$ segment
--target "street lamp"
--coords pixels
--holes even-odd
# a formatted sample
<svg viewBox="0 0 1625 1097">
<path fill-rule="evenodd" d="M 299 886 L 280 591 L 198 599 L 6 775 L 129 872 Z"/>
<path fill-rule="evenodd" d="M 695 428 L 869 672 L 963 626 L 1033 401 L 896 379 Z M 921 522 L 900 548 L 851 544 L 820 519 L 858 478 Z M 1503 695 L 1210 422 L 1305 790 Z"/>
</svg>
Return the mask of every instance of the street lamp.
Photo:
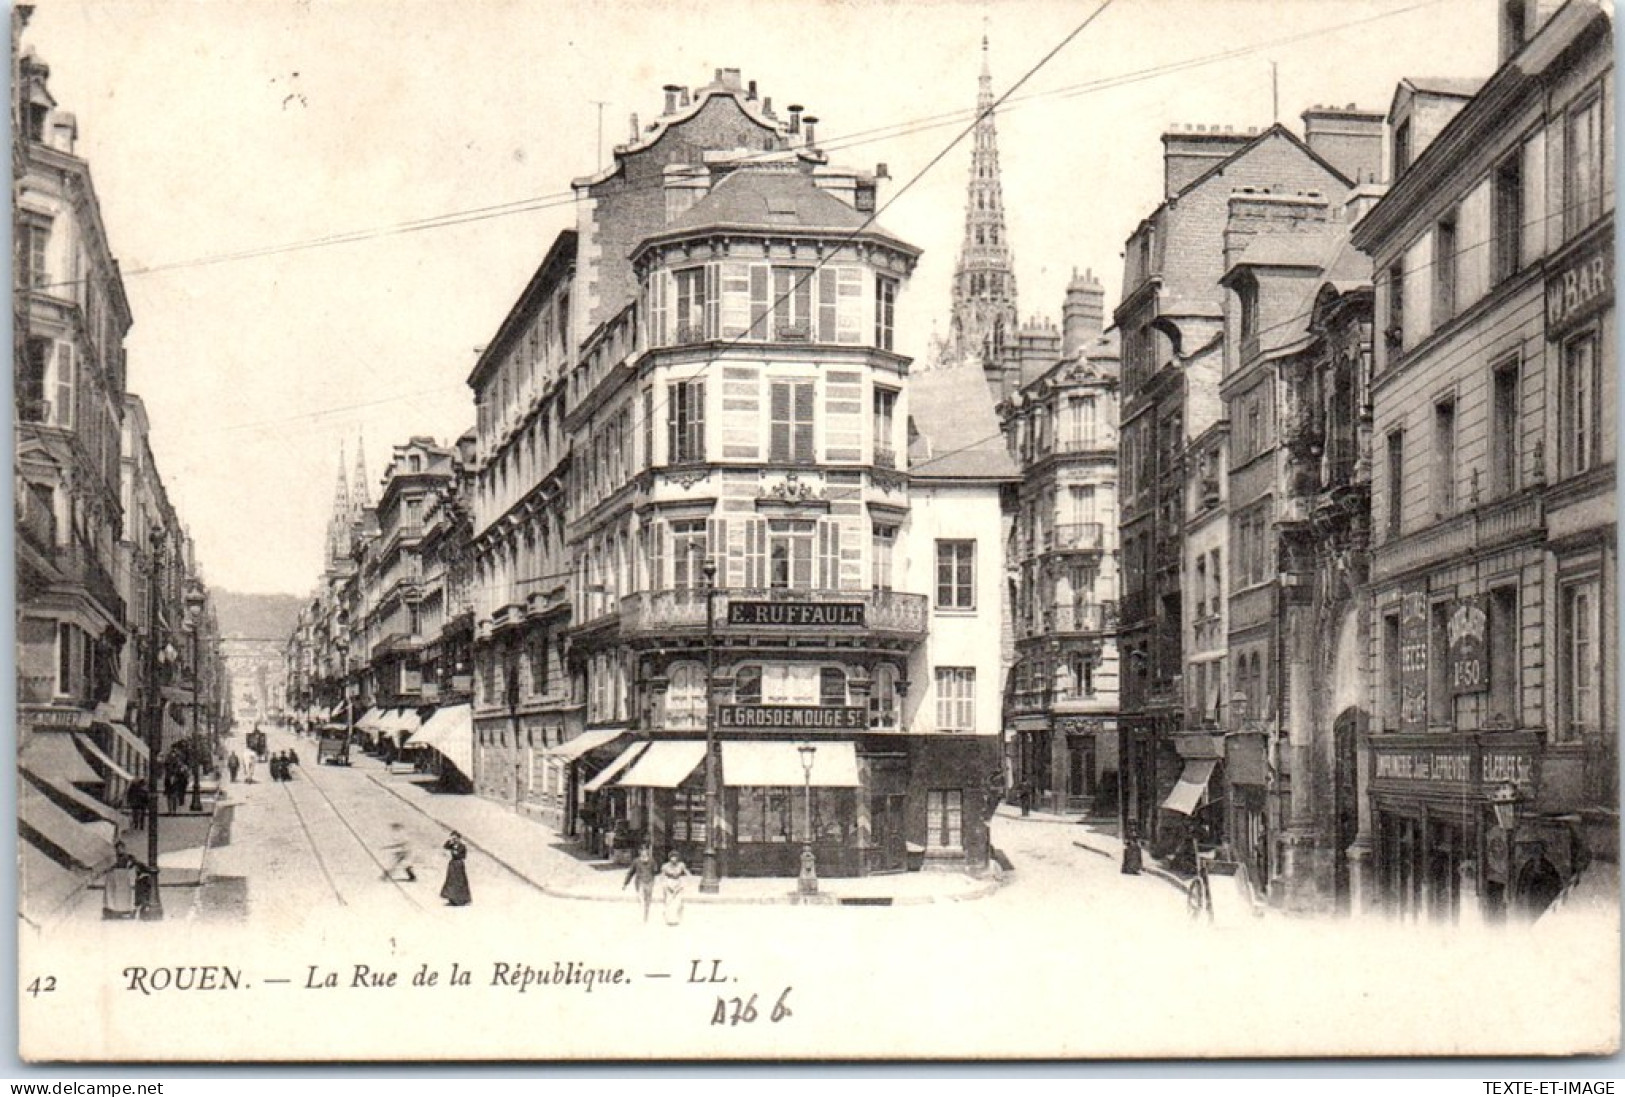
<svg viewBox="0 0 1625 1097">
<path fill-rule="evenodd" d="M 161 640 L 159 627 L 160 609 L 160 591 L 165 532 L 161 525 L 155 524 L 150 531 L 150 544 L 147 621 L 147 642 L 146 665 L 148 761 L 147 766 L 147 877 L 149 884 L 146 901 L 140 908 L 141 920 L 163 920 L 159 863 L 159 817 L 156 781 L 157 763 L 162 754 L 163 714 L 164 705 L 159 678 Z"/>
<path fill-rule="evenodd" d="M 345 715 L 345 732 L 342 756 L 347 765 L 354 728 L 354 720 L 351 689 L 348 679 L 348 661 L 349 641 L 347 637 L 340 635 L 335 638 L 335 645 L 340 657 L 340 669 L 339 676 Z"/>
<path fill-rule="evenodd" d="M 802 894 L 816 894 L 818 889 L 816 870 L 816 859 L 812 848 L 813 836 L 813 818 L 811 792 L 811 778 L 817 747 L 809 742 L 804 742 L 797 747 L 804 776 L 806 817 L 804 834 L 805 842 L 801 857 L 801 866 L 798 882 L 798 891 Z"/>
<path fill-rule="evenodd" d="M 715 666 L 714 612 L 716 567 L 713 560 L 707 558 L 701 567 L 705 590 L 705 639 L 706 661 L 705 686 L 705 807 L 706 817 L 705 840 L 700 887 L 701 893 L 714 894 L 720 892 L 720 879 L 715 834 L 718 815 L 718 770 L 716 750 L 714 687 Z"/>
<path fill-rule="evenodd" d="M 1502 782 L 1491 791 L 1488 797 L 1498 827 L 1509 832 L 1516 830 L 1520 812 L 1520 805 L 1524 798 L 1522 792 L 1515 782 L 1508 780 Z"/>
<path fill-rule="evenodd" d="M 197 813 L 203 810 L 201 799 L 201 762 L 200 757 L 202 738 L 199 732 L 199 691 L 201 674 L 200 657 L 200 637 L 202 622 L 202 613 L 206 599 L 201 587 L 195 584 L 189 585 L 185 599 L 187 614 L 187 629 L 190 634 L 192 691 L 190 739 L 188 749 L 191 765 L 191 794 L 189 810 Z"/>
</svg>

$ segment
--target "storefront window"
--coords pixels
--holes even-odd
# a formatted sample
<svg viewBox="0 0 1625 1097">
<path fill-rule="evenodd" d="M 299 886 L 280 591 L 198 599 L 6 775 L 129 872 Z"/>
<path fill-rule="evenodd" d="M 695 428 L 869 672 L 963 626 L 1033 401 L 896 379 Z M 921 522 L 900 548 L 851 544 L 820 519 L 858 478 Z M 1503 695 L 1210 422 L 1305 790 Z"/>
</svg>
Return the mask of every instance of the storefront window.
<svg viewBox="0 0 1625 1097">
<path fill-rule="evenodd" d="M 962 791 L 957 789 L 927 790 L 927 844 L 929 848 L 944 849 L 962 849 Z"/>
<path fill-rule="evenodd" d="M 680 788 L 674 790 L 671 823 L 671 840 L 683 842 L 703 842 L 706 838 L 705 796 L 703 790 Z"/>
<path fill-rule="evenodd" d="M 698 663 L 680 662 L 671 668 L 666 696 L 666 729 L 696 729 L 704 726 L 705 714 L 705 696 L 704 667 Z"/>
<path fill-rule="evenodd" d="M 883 665 L 875 669 L 871 688 L 870 705 L 870 726 L 874 728 L 896 728 L 898 721 L 898 674 L 895 666 Z"/>
<path fill-rule="evenodd" d="M 738 807 L 737 826 L 738 840 L 743 843 L 784 843 L 792 840 L 791 821 L 791 790 L 784 788 L 743 788 L 738 791 Z"/>
</svg>

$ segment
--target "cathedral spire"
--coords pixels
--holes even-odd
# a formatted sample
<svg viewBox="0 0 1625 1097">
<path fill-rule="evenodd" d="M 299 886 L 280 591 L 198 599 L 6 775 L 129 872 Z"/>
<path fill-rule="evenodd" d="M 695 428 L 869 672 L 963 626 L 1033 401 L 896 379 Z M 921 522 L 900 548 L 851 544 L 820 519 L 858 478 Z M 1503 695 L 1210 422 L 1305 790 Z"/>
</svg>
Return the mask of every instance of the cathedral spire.
<svg viewBox="0 0 1625 1097">
<path fill-rule="evenodd" d="M 333 506 L 327 533 L 327 546 L 328 564 L 330 568 L 348 554 L 348 536 L 350 504 L 346 480 L 344 447 L 341 440 Z"/>
<path fill-rule="evenodd" d="M 371 502 L 364 457 L 364 435 L 358 433 L 358 444 L 354 476 L 351 490 L 353 520 L 359 521 L 364 510 Z"/>
<path fill-rule="evenodd" d="M 953 280 L 950 343 L 953 359 L 958 363 L 980 363 L 997 395 L 1001 393 L 1003 374 L 1017 347 L 1017 309 L 1013 257 L 1007 237 L 1003 207 L 988 40 L 984 31 L 971 164 L 965 218 L 965 232 Z"/>
</svg>

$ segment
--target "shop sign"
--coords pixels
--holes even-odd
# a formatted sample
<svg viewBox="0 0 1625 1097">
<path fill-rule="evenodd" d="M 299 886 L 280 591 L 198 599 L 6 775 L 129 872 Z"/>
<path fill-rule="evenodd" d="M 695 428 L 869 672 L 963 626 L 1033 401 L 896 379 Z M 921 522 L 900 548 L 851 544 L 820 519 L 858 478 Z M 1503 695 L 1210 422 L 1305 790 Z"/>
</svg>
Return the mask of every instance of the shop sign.
<svg viewBox="0 0 1625 1097">
<path fill-rule="evenodd" d="M 865 605 L 862 601 L 842 602 L 787 602 L 731 601 L 728 605 L 728 621 L 729 625 L 748 626 L 860 627 L 865 626 Z"/>
<path fill-rule="evenodd" d="M 1497 786 L 1507 781 L 1520 786 L 1533 785 L 1534 771 L 1533 757 L 1529 753 L 1501 750 L 1485 750 L 1482 755 L 1482 783 L 1486 786 Z"/>
<path fill-rule="evenodd" d="M 1448 669 L 1453 695 L 1480 693 L 1488 689 L 1486 647 L 1487 615 L 1483 597 L 1474 597 L 1458 601 L 1451 611 L 1447 626 L 1448 650 Z"/>
<path fill-rule="evenodd" d="M 37 727 L 89 727 L 91 722 L 90 712 L 76 709 L 52 708 L 35 710 L 25 713 L 26 722 Z"/>
<path fill-rule="evenodd" d="M 720 705 L 717 709 L 719 727 L 725 729 L 846 730 L 864 730 L 867 726 L 867 710 L 859 706 L 728 705 Z"/>
<path fill-rule="evenodd" d="M 1403 590 L 1401 598 L 1400 635 L 1400 702 L 1399 720 L 1402 731 L 1423 731 L 1427 728 L 1428 646 L 1428 601 L 1425 586 Z"/>
<path fill-rule="evenodd" d="M 1546 316 L 1549 336 L 1560 336 L 1613 300 L 1612 239 L 1611 235 L 1600 235 L 1568 258 L 1546 281 Z"/>
<path fill-rule="evenodd" d="M 1415 751 L 1378 753 L 1375 758 L 1375 780 L 1396 780 L 1433 783 L 1468 783 L 1471 779 L 1471 758 L 1466 751 L 1419 750 Z"/>
</svg>

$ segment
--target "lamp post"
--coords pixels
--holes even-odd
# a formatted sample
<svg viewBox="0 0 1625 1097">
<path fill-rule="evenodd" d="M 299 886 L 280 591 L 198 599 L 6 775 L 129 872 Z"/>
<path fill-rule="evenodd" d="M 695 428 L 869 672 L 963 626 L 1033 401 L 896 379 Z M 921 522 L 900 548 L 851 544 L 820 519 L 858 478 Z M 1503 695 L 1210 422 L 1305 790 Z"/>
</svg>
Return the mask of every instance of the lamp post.
<svg viewBox="0 0 1625 1097">
<path fill-rule="evenodd" d="M 706 659 L 705 682 L 705 801 L 706 823 L 700 892 L 713 895 L 721 890 L 715 835 L 718 816 L 718 770 L 716 750 L 714 683 L 715 669 L 714 608 L 716 589 L 716 569 L 714 561 L 707 559 L 701 567 L 705 588 L 705 645 Z"/>
<path fill-rule="evenodd" d="M 801 857 L 801 866 L 798 881 L 798 891 L 802 894 L 816 894 L 818 889 L 815 855 L 812 848 L 813 838 L 813 817 L 811 793 L 811 778 L 817 747 L 809 742 L 803 742 L 797 748 L 804 775 L 805 803 L 804 845 Z"/>
<path fill-rule="evenodd" d="M 354 719 L 351 690 L 348 680 L 348 658 L 349 642 L 347 637 L 340 635 L 335 638 L 335 645 L 339 653 L 340 663 L 340 687 L 342 692 L 345 716 L 345 733 L 342 755 L 347 764 L 354 730 Z"/>
<path fill-rule="evenodd" d="M 159 827 L 158 792 L 156 779 L 158 763 L 162 753 L 162 725 L 164 704 L 159 680 L 160 618 L 160 590 L 165 533 L 162 526 L 154 524 L 150 532 L 146 667 L 148 756 L 147 771 L 147 858 L 149 887 L 145 902 L 140 909 L 141 920 L 163 920 L 159 869 Z"/>
<path fill-rule="evenodd" d="M 1516 829 L 1520 812 L 1520 805 L 1524 798 L 1521 790 L 1515 782 L 1508 780 L 1502 782 L 1491 791 L 1488 797 L 1493 811 L 1497 826 L 1510 833 Z"/>
<path fill-rule="evenodd" d="M 200 783 L 201 779 L 201 764 L 200 755 L 202 739 L 199 730 L 199 693 L 201 673 L 200 656 L 200 635 L 205 597 L 200 587 L 195 584 L 189 584 L 185 600 L 187 612 L 187 628 L 190 635 L 192 692 L 190 738 L 188 748 L 191 772 L 191 791 L 189 810 L 193 812 L 202 812 Z"/>
</svg>

